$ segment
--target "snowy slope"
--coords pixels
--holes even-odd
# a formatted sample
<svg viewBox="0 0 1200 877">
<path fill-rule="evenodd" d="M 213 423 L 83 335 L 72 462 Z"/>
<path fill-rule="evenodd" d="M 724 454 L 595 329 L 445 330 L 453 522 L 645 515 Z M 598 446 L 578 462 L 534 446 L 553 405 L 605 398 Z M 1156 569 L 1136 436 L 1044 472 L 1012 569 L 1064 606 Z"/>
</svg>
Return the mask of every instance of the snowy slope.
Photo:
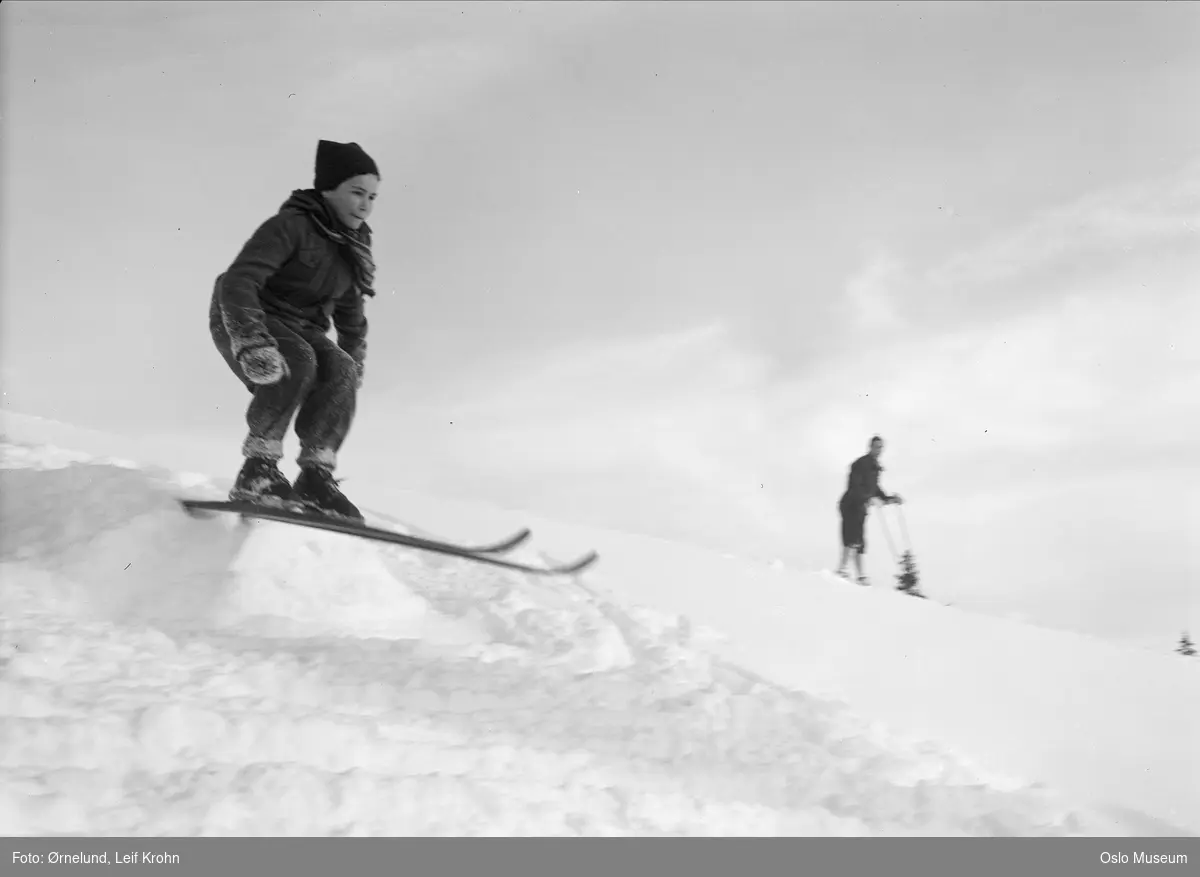
<svg viewBox="0 0 1200 877">
<path fill-rule="evenodd" d="M 851 587 L 823 573 L 789 570 L 781 562 L 759 563 L 654 538 L 573 527 L 530 517 L 488 514 L 459 503 L 445 508 L 422 503 L 421 516 L 442 526 L 466 523 L 501 528 L 527 522 L 549 544 L 560 545 L 565 553 L 596 547 L 603 561 L 588 581 L 605 586 L 620 603 L 634 600 L 658 610 L 687 616 L 696 628 L 717 627 L 724 636 L 709 647 L 717 655 L 785 686 L 837 699 L 908 737 L 931 739 L 965 753 L 999 783 L 1013 777 L 1044 782 L 1081 800 L 1097 801 L 1124 823 L 1157 833 L 1200 832 L 1200 660 L 1120 646 L 1101 639 L 919 600 L 896 593 L 883 575 L 884 561 L 877 559 L 875 588 Z"/>
<path fill-rule="evenodd" d="M 857 589 L 828 574 L 741 570 L 737 602 L 659 579 L 639 595 L 688 614 L 699 623 L 719 620 L 728 639 L 714 648 L 724 658 L 769 674 L 775 682 L 841 700 L 896 729 L 965 751 L 992 776 L 1036 778 L 1080 799 L 1146 815 L 1200 834 L 1200 661 L 1121 647 L 1084 635 L 1026 625 L 1009 619 L 967 612 L 908 597 L 889 588 Z"/>
<path fill-rule="evenodd" d="M 537 580 L 496 569 L 283 525 L 188 519 L 172 496 L 221 494 L 207 479 L 11 443 L 0 446 L 0 830 L 6 835 L 679 834 L 954 835 L 1112 833 L 1113 824 L 1038 787 L 988 779 L 946 750 L 910 743 L 835 702 L 786 688 L 711 651 L 735 651 L 745 617 L 703 619 L 733 635 L 725 644 L 699 636 L 695 618 L 638 607 L 596 581 Z M 741 603 L 748 599 L 743 582 L 728 583 Z M 816 674 L 813 685 L 837 687 Z"/>
</svg>

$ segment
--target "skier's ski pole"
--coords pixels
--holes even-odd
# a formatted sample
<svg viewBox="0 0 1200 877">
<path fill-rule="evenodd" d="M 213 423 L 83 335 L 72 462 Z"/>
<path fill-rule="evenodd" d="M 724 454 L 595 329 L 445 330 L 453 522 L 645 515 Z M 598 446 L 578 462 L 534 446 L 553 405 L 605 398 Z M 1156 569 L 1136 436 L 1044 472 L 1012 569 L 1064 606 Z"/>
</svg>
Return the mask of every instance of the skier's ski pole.
<svg viewBox="0 0 1200 877">
<path fill-rule="evenodd" d="M 910 553 L 912 553 L 912 543 L 907 530 L 902 503 L 898 508 L 899 519 L 902 536 L 906 550 Z"/>
<path fill-rule="evenodd" d="M 888 528 L 886 524 L 884 509 L 881 508 L 879 518 L 894 563 L 899 563 L 899 558 L 897 554 Z"/>
</svg>

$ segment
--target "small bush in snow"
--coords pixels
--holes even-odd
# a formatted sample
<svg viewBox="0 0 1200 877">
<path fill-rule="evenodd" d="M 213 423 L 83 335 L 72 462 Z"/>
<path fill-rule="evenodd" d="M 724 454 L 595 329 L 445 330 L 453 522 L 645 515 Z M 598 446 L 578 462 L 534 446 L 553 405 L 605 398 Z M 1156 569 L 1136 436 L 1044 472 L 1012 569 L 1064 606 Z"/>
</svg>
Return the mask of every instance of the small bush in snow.
<svg viewBox="0 0 1200 877">
<path fill-rule="evenodd" d="M 901 566 L 902 572 L 896 576 L 898 582 L 897 589 L 913 596 L 924 598 L 926 596 L 918 589 L 919 577 L 912 551 L 906 551 L 901 560 Z"/>
</svg>

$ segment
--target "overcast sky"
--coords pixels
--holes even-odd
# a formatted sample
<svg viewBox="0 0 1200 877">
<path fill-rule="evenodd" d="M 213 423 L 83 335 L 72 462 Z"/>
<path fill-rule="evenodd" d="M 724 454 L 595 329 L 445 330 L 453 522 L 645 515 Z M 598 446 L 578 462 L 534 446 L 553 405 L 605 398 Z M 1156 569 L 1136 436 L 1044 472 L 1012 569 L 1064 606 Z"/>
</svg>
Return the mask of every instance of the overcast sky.
<svg viewBox="0 0 1200 877">
<path fill-rule="evenodd" d="M 837 562 L 836 508 L 848 466 L 876 431 L 887 439 L 883 485 L 910 500 L 904 511 L 927 589 L 945 599 L 1158 646 L 1188 625 L 1200 634 L 1200 480 L 1194 450 L 1200 425 L 1200 6 L 1182 3 L 220 3 L 3 3 L 3 375 L 5 408 L 147 438 L 226 478 L 238 469 L 246 396 L 206 334 L 210 288 L 250 234 L 297 188 L 310 187 L 317 139 L 356 140 L 379 162 L 383 181 L 373 221 L 379 275 L 361 413 L 342 456 L 351 498 L 386 508 L 390 488 L 413 488 L 822 568 Z M 869 525 L 871 573 L 883 580 L 891 569 L 878 512 Z"/>
</svg>

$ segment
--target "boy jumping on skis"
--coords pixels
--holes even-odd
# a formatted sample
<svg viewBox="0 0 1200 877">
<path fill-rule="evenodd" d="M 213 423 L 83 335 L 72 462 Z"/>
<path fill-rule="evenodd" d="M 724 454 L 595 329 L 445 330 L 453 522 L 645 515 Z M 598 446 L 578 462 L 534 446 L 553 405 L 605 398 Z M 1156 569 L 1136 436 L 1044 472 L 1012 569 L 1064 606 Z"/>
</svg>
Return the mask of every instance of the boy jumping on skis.
<svg viewBox="0 0 1200 877">
<path fill-rule="evenodd" d="M 869 503 L 876 498 L 887 504 L 902 504 L 902 499 L 897 495 L 887 495 L 878 484 L 879 475 L 883 470 L 878 461 L 884 447 L 882 437 L 875 436 L 870 440 L 868 453 L 854 461 L 850 468 L 847 488 L 839 501 L 843 550 L 838 570 L 838 576 L 848 577 L 847 563 L 853 551 L 858 583 L 865 585 L 869 583 L 863 572 L 861 556 L 866 552 L 865 525 Z"/>
<path fill-rule="evenodd" d="M 210 305 L 210 332 L 219 353 L 252 395 L 245 417 L 249 430 L 241 449 L 245 459 L 229 498 L 277 506 L 293 502 L 326 514 L 361 520 L 359 509 L 344 496 L 333 476 L 338 454 L 354 419 L 357 392 L 363 381 L 368 323 L 364 311 L 364 298 L 375 294 L 370 228 L 367 224 L 381 180 L 377 165 L 358 144 L 320 140 L 316 151 L 314 187 L 293 192 L 277 212 L 258 227 L 227 271 L 217 277 Z M 300 444 L 298 479 L 292 484 L 278 469 L 284 437 L 293 419 Z M 330 340 L 331 318 L 338 340 Z"/>
</svg>

